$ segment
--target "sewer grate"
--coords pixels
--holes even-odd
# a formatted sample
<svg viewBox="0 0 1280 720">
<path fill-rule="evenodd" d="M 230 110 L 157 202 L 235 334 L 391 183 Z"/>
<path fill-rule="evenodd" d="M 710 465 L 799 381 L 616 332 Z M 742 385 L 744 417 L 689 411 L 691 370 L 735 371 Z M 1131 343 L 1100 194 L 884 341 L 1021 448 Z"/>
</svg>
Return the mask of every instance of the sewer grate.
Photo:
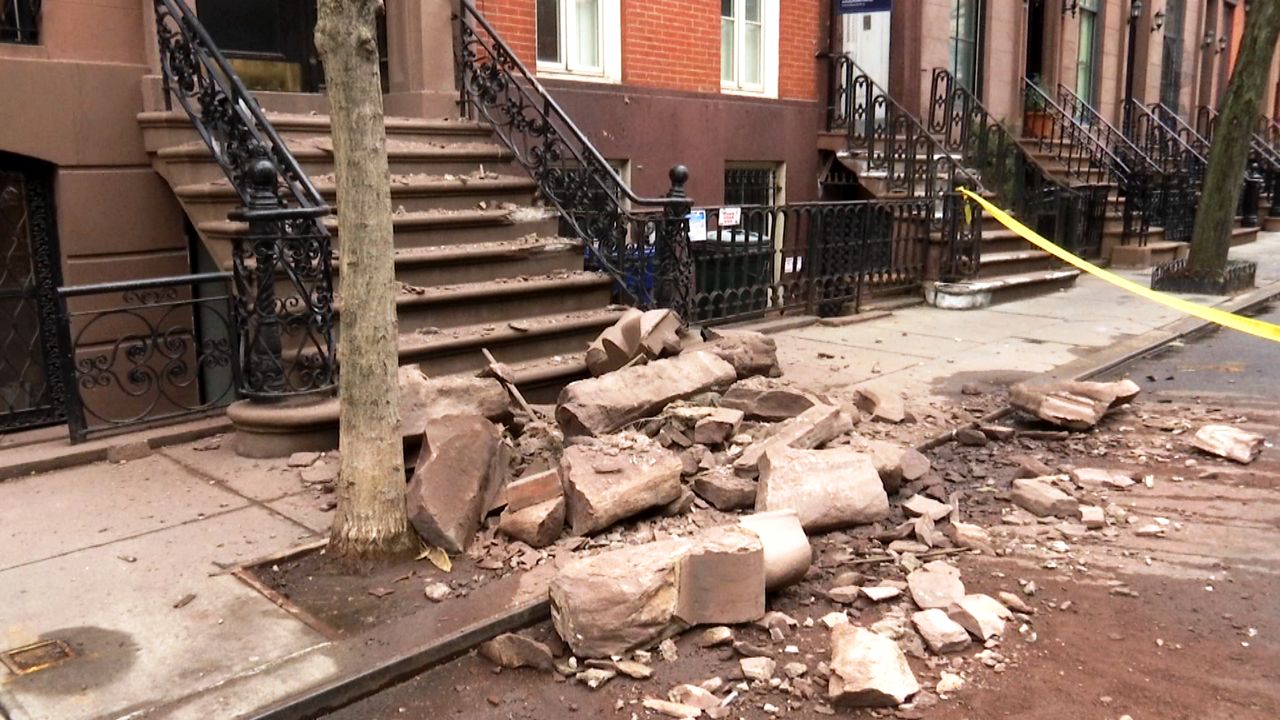
<svg viewBox="0 0 1280 720">
<path fill-rule="evenodd" d="M 75 653 L 69 644 L 62 640 L 54 639 L 41 641 L 11 650 L 0 652 L 0 662 L 14 674 L 23 675 L 43 670 L 75 657 Z"/>
</svg>

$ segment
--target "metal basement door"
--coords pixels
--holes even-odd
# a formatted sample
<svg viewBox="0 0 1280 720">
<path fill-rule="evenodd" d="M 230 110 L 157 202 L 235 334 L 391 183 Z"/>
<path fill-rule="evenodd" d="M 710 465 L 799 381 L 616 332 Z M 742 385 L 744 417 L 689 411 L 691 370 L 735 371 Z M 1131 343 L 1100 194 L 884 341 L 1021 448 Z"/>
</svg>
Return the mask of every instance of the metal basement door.
<svg viewBox="0 0 1280 720">
<path fill-rule="evenodd" d="M 65 389 L 61 367 L 59 335 L 59 314 L 56 290 L 60 282 L 59 257 L 53 223 L 50 174 L 34 163 L 0 153 L 0 433 L 61 422 L 65 415 Z"/>
</svg>

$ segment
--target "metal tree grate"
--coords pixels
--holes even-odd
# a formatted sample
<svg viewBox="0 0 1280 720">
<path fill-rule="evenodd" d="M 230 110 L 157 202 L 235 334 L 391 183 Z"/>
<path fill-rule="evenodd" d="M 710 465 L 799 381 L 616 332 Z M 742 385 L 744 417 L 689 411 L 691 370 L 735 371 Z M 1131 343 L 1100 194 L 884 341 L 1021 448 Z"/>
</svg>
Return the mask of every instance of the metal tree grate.
<svg viewBox="0 0 1280 720">
<path fill-rule="evenodd" d="M 18 675 L 31 674 L 52 667 L 75 657 L 75 653 L 69 644 L 62 640 L 53 639 L 42 641 L 0 653 L 0 662 L 12 672 Z"/>
</svg>

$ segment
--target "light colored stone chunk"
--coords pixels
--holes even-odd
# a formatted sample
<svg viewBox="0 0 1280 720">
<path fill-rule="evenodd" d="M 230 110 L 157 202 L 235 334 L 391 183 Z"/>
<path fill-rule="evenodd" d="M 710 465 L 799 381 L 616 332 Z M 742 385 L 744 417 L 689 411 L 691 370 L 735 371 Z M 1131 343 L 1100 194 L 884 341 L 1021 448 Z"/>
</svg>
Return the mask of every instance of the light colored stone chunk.
<svg viewBox="0 0 1280 720">
<path fill-rule="evenodd" d="M 860 410 L 870 416 L 874 420 L 891 423 L 900 423 L 904 421 L 906 413 L 902 398 L 895 392 L 882 388 L 871 386 L 863 386 L 856 389 L 856 404 Z"/>
<path fill-rule="evenodd" d="M 588 346 L 585 361 L 589 371 L 596 377 L 621 368 L 640 354 L 642 311 L 631 307 L 611 326 L 607 328 Z"/>
<path fill-rule="evenodd" d="M 968 633 L 965 628 L 950 618 L 943 609 L 932 608 L 913 613 L 911 617 L 916 629 L 931 651 L 938 654 L 945 654 L 958 651 L 968 647 L 971 641 Z"/>
<path fill-rule="evenodd" d="M 731 525 L 711 529 L 697 536 L 697 546 L 684 556 L 679 566 L 679 595 L 675 616 L 690 626 L 702 624 L 736 624 L 754 621 L 764 616 L 766 579 L 763 544 L 757 534 L 743 527 Z"/>
<path fill-rule="evenodd" d="M 742 411 L 730 408 L 716 408 L 713 413 L 697 421 L 695 426 L 693 439 L 695 443 L 707 445 L 719 445 L 723 444 L 736 434 L 744 416 Z"/>
<path fill-rule="evenodd" d="M 1140 388 L 1129 379 L 1109 383 L 1060 381 L 1050 382 L 1022 382 L 1011 387 L 1010 402 L 1017 409 L 1058 426 L 1074 430 L 1086 430 L 1096 425 L 1110 409 L 1129 402 L 1140 392 Z"/>
<path fill-rule="evenodd" d="M 737 377 L 732 365 L 709 353 L 691 352 L 679 356 L 621 369 L 599 377 L 571 383 L 561 391 L 555 417 L 566 435 L 600 435 L 613 432 L 636 420 L 651 416 L 673 401 L 708 391 L 728 387 Z"/>
<path fill-rule="evenodd" d="M 1006 607 L 990 596 L 983 594 L 970 594 L 962 598 L 947 610 L 949 617 L 963 627 L 971 634 L 980 640 L 984 640 L 1004 634 L 1005 620 L 1012 619 L 1012 615 Z"/>
<path fill-rule="evenodd" d="M 534 548 L 540 548 L 548 546 L 555 542 L 560 536 L 564 526 L 565 516 L 565 500 L 563 496 L 557 496 L 550 500 L 513 511 L 509 508 L 502 513 L 499 524 L 499 531 Z"/>
<path fill-rule="evenodd" d="M 823 450 L 796 450 L 788 448 L 771 448 L 762 462 L 756 504 L 757 511 L 787 509 L 794 510 L 806 532 L 834 529 L 875 522 L 889 515 L 888 499 L 875 467 L 867 455 L 845 446 Z"/>
<path fill-rule="evenodd" d="M 1078 513 L 1078 500 L 1050 484 L 1051 478 L 1014 479 L 1010 500 L 1016 505 L 1040 517 L 1049 516 L 1067 518 L 1075 517 Z"/>
<path fill-rule="evenodd" d="M 1205 425 L 1197 431 L 1192 440 L 1192 445 L 1205 452 L 1243 464 L 1251 463 L 1261 453 L 1266 439 L 1261 435 L 1226 425 Z"/>
<path fill-rule="evenodd" d="M 720 706 L 720 699 L 713 693 L 697 685 L 687 684 L 680 684 L 669 690 L 668 697 L 670 701 L 684 705 L 705 710 Z"/>
<path fill-rule="evenodd" d="M 898 587 L 884 586 L 876 586 L 872 587 L 864 586 L 860 588 L 862 594 L 869 599 L 875 602 L 881 602 L 899 597 L 903 593 Z"/>
<path fill-rule="evenodd" d="M 763 546 L 767 590 L 773 591 L 798 582 L 807 573 L 812 562 L 812 548 L 796 513 L 792 509 L 772 512 L 762 512 L 742 517 L 738 524 L 758 535 Z"/>
<path fill-rule="evenodd" d="M 770 449 L 809 449 L 817 447 L 851 430 L 853 421 L 840 408 L 829 405 L 816 405 L 797 416 L 787 421 L 771 436 L 747 447 L 734 462 L 734 470 L 747 477 L 754 477 L 758 474 L 765 455 Z"/>
<path fill-rule="evenodd" d="M 959 547 L 969 549 L 976 549 L 988 553 L 994 553 L 994 546 L 990 535 L 985 528 L 975 524 L 959 522 L 952 522 L 944 529 L 944 534 Z"/>
<path fill-rule="evenodd" d="M 768 680 L 773 677 L 776 670 L 777 662 L 771 658 L 767 657 L 750 657 L 739 659 L 740 667 L 744 677 L 753 680 Z"/>
<path fill-rule="evenodd" d="M 1079 506 L 1079 512 L 1080 518 L 1084 526 L 1088 529 L 1101 529 L 1106 527 L 1105 513 L 1102 507 L 1094 506 Z"/>
<path fill-rule="evenodd" d="M 526 667 L 549 671 L 553 670 L 553 655 L 548 645 L 519 635 L 507 633 L 499 636 L 480 645 L 478 653 L 500 667 L 512 669 Z"/>
<path fill-rule="evenodd" d="M 831 657 L 828 699 L 834 705 L 848 707 L 896 707 L 918 692 L 920 687 L 897 643 L 890 639 L 860 627 L 849 625 L 838 625 L 831 630 Z"/>
<path fill-rule="evenodd" d="M 402 436 L 416 436 L 425 430 L 429 421 L 452 415 L 478 415 L 494 422 L 505 423 L 510 421 L 512 414 L 511 398 L 500 382 L 492 377 L 470 377 L 458 375 L 429 378 L 415 365 L 400 366 L 398 373 L 400 417 Z"/>
<path fill-rule="evenodd" d="M 716 355 L 734 366 L 740 380 L 754 376 L 760 376 L 774 378 L 781 376 L 782 372 L 777 356 L 777 345 L 774 339 L 758 332 L 739 330 L 713 331 L 715 336 L 705 343 L 692 346 L 690 350 L 706 351 Z"/>
<path fill-rule="evenodd" d="M 643 707 L 668 717 L 680 719 L 687 718 L 700 718 L 703 713 L 702 709 L 687 705 L 654 698 L 645 698 L 642 702 Z"/>
<path fill-rule="evenodd" d="M 720 402 L 720 406 L 743 410 L 747 419 L 769 422 L 776 422 L 796 417 L 821 401 L 806 392 L 790 387 L 783 383 L 761 377 L 753 377 L 737 383 L 724 394 Z"/>
<path fill-rule="evenodd" d="M 911 572 L 907 578 L 908 587 L 913 600 L 921 609 L 946 608 L 965 596 L 965 588 L 957 573 L 922 569 Z"/>
<path fill-rule="evenodd" d="M 910 516 L 922 516 L 927 517 L 936 522 L 948 517 L 952 510 L 952 506 L 922 495 L 916 494 L 902 502 L 903 509 Z"/>
<path fill-rule="evenodd" d="M 1102 468 L 1077 468 L 1070 471 L 1071 478 L 1079 485 L 1086 487 L 1124 489 L 1136 484 L 1132 478 L 1122 473 Z"/>
<path fill-rule="evenodd" d="M 500 493 L 497 504 L 504 506 L 510 511 L 517 511 L 533 505 L 539 504 L 563 495 L 563 486 L 558 467 L 526 476 L 508 483 Z"/>
<path fill-rule="evenodd" d="M 680 497 L 682 463 L 679 457 L 642 434 L 627 433 L 609 438 L 588 440 L 565 448 L 561 461 L 561 470 L 567 499 L 567 520 L 574 535 L 588 535 L 602 530 L 623 519 L 652 508 L 664 506 Z"/>
</svg>

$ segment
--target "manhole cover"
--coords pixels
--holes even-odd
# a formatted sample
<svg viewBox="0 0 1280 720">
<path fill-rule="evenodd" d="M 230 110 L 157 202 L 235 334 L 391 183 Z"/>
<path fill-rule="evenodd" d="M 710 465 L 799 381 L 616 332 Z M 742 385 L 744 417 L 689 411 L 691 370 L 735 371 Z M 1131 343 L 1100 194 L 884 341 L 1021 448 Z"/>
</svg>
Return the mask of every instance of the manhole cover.
<svg viewBox="0 0 1280 720">
<path fill-rule="evenodd" d="M 55 639 L 42 641 L 0 653 L 0 662 L 12 672 L 19 675 L 30 674 L 53 666 L 74 657 L 74 650 L 64 641 Z"/>
</svg>

